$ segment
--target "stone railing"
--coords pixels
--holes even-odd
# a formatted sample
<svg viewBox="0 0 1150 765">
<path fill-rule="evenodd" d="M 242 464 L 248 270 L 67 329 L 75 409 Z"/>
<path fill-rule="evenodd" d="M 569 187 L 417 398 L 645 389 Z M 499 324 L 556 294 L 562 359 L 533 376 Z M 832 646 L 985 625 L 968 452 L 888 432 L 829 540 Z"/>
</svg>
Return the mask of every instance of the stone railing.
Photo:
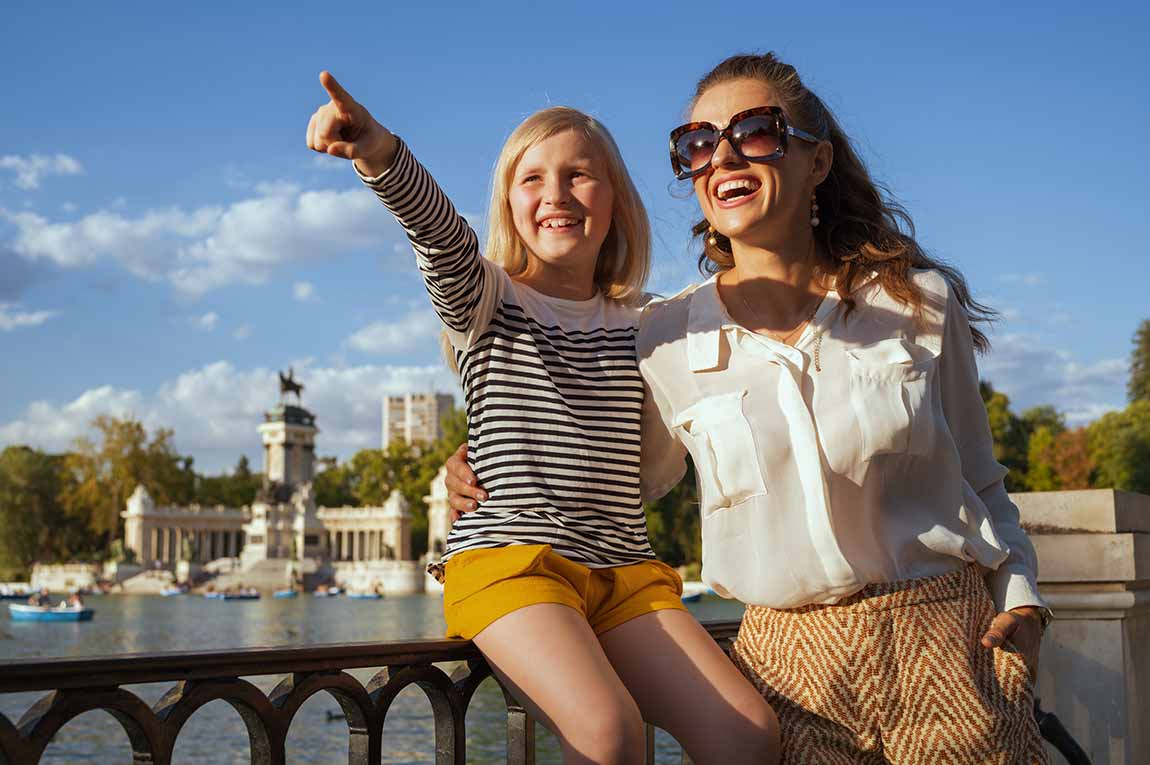
<svg viewBox="0 0 1150 765">
<path fill-rule="evenodd" d="M 285 765 L 286 741 L 293 717 L 307 698 L 324 691 L 338 703 L 347 721 L 349 765 L 374 765 L 382 760 L 385 721 L 392 703 L 403 689 L 414 685 L 423 691 L 431 705 L 436 765 L 465 764 L 466 714 L 475 689 L 492 673 L 472 643 L 452 639 L 284 648 L 162 653 L 39 661 L 20 660 L 0 663 L 0 694 L 35 691 L 47 691 L 15 724 L 0 714 L 0 765 L 31 765 L 39 762 L 53 736 L 78 715 L 96 709 L 108 711 L 126 732 L 135 765 L 170 765 L 180 729 L 199 708 L 214 700 L 224 700 L 240 715 L 248 736 L 251 765 Z M 504 688 L 507 711 L 507 763 L 531 765 L 535 762 L 535 723 Z M 174 685 L 152 707 L 122 685 L 173 681 Z M 726 649 L 738 630 L 738 622 L 706 623 L 709 633 Z M 267 695 L 244 677 L 282 675 L 280 682 Z M 381 668 L 365 685 L 346 671 L 353 668 Z M 654 763 L 654 730 L 648 727 L 647 763 Z"/>
<path fill-rule="evenodd" d="M 1012 494 L 1039 556 L 1039 587 L 1056 616 L 1042 644 L 1037 690 L 1045 710 L 1055 713 L 1096 765 L 1142 765 L 1150 762 L 1150 496 L 1110 490 Z"/>
</svg>

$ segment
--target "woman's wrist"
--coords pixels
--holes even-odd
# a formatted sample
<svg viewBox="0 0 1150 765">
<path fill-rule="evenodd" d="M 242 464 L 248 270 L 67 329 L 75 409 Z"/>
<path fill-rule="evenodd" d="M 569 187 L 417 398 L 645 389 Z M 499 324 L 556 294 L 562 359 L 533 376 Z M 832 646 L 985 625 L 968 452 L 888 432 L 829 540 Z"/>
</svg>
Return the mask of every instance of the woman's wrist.
<svg viewBox="0 0 1150 765">
<path fill-rule="evenodd" d="M 1044 632 L 1050 620 L 1046 609 L 1038 606 L 1020 606 L 1008 610 L 1012 613 L 1026 618 L 1035 620 L 1039 626 L 1040 632 Z"/>
</svg>

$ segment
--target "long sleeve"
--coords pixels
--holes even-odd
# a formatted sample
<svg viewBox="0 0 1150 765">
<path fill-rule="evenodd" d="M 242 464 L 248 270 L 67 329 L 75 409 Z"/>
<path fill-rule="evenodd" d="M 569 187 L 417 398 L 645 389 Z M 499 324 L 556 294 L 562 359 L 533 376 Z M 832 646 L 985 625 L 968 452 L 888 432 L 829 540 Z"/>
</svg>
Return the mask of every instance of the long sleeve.
<svg viewBox="0 0 1150 765">
<path fill-rule="evenodd" d="M 415 252 L 418 265 L 434 308 L 455 348 L 467 348 L 488 325 L 501 296 L 504 274 L 501 268 L 480 256 L 476 233 L 454 207 L 427 170 L 414 157 L 401 139 L 392 167 L 373 179 L 358 173 L 405 230 Z"/>
<path fill-rule="evenodd" d="M 965 312 L 954 298 L 953 291 L 948 289 L 942 350 L 938 368 L 944 413 L 961 460 L 963 477 L 985 505 L 991 517 L 995 533 L 1009 548 L 1009 555 L 989 577 L 996 608 L 1000 611 L 1023 606 L 1046 607 L 1037 587 L 1037 558 L 1033 545 L 1020 524 L 1020 513 L 1005 491 L 1004 479 L 1008 472 L 993 456 L 993 442 L 986 411 L 979 392 L 979 380 L 969 323 Z"/>
</svg>

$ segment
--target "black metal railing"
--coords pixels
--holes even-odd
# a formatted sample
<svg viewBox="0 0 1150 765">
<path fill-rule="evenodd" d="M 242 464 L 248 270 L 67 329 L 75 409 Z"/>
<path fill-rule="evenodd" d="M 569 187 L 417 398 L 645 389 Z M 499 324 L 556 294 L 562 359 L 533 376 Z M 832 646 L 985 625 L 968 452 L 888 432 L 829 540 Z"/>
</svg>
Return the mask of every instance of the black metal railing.
<svg viewBox="0 0 1150 765">
<path fill-rule="evenodd" d="M 105 657 L 0 662 L 0 693 L 47 691 L 15 724 L 0 714 L 0 765 L 33 765 L 39 762 L 52 738 L 72 719 L 91 710 L 107 710 L 126 731 L 135 765 L 171 765 L 176 739 L 189 717 L 210 701 L 223 700 L 237 711 L 247 730 L 252 765 L 285 765 L 287 735 L 296 712 L 311 696 L 324 691 L 340 705 L 348 726 L 348 764 L 375 765 L 382 760 L 384 721 L 399 692 L 412 685 L 422 690 L 431 704 L 436 765 L 461 765 L 466 762 L 465 716 L 475 690 L 492 672 L 472 643 L 459 640 L 423 640 L 220 651 L 147 653 Z M 533 765 L 535 758 L 535 723 L 505 687 L 503 693 L 507 706 L 507 762 L 516 765 Z M 122 685 L 175 681 L 174 685 L 152 707 Z M 705 623 L 704 627 L 727 650 L 739 627 L 737 620 Z M 283 675 L 278 684 L 267 694 L 243 677 Z M 365 685 L 345 671 L 380 667 Z M 654 731 L 648 726 L 647 763 L 654 763 Z M 454 665 L 449 674 L 439 664 Z"/>
</svg>

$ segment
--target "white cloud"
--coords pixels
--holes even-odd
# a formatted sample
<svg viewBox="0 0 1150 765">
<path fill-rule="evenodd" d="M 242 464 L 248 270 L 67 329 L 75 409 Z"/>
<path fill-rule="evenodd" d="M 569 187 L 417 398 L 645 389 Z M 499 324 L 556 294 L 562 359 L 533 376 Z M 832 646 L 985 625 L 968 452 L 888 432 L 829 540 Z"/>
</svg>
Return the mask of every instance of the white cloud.
<svg viewBox="0 0 1150 765">
<path fill-rule="evenodd" d="M 45 310 L 29 312 L 19 311 L 19 304 L 7 303 L 0 302 L 0 331 L 10 331 L 22 327 L 38 326 L 56 316 L 58 312 Z"/>
<path fill-rule="evenodd" d="M 1041 273 L 1033 272 L 1027 273 L 1013 273 L 1001 274 L 997 276 L 998 281 L 1009 284 L 1020 284 L 1026 286 L 1036 286 L 1045 282 L 1045 275 Z"/>
<path fill-rule="evenodd" d="M 443 326 L 433 311 L 429 309 L 411 310 L 406 316 L 394 321 L 377 321 L 357 331 L 345 340 L 345 345 L 353 349 L 369 353 L 382 354 L 413 350 L 426 347 L 428 343 L 437 343 Z"/>
<path fill-rule="evenodd" d="M 237 340 L 245 340 L 251 336 L 252 331 L 250 326 L 246 324 L 242 324 L 234 330 L 233 337 Z"/>
<path fill-rule="evenodd" d="M 215 312 L 208 312 L 199 316 L 193 317 L 192 322 L 196 328 L 205 331 L 212 331 L 217 326 L 218 316 Z"/>
<path fill-rule="evenodd" d="M 7 155 L 0 157 L 0 169 L 13 171 L 16 175 L 15 184 L 22 189 L 33 190 L 39 188 L 42 177 L 56 175 L 76 175 L 83 174 L 84 170 L 80 162 L 69 155 L 59 154 L 52 156 L 34 154 L 27 156 Z"/>
<path fill-rule="evenodd" d="M 347 172 L 348 166 L 347 160 L 327 155 L 322 155 L 317 153 L 312 155 L 311 160 L 310 167 L 326 170 Z"/>
<path fill-rule="evenodd" d="M 45 259 L 65 268 L 85 267 L 100 261 L 114 261 L 139 278 L 168 282 L 176 289 L 193 297 L 232 284 L 262 284 L 278 269 L 290 263 L 331 258 L 356 249 L 389 250 L 388 243 L 403 235 L 397 225 L 373 196 L 362 189 L 343 191 L 303 191 L 284 183 L 261 187 L 259 195 L 225 206 L 207 206 L 190 210 L 175 208 L 151 210 L 134 217 L 116 212 L 100 211 L 71 222 L 55 222 L 35 213 L 0 209 L 0 217 L 17 227 L 17 236 L 10 246 L 15 253 L 29 260 Z"/>
<path fill-rule="evenodd" d="M 231 467 L 244 452 L 257 464 L 261 448 L 257 427 L 263 420 L 263 413 L 276 404 L 278 392 L 276 370 L 264 368 L 240 369 L 221 361 L 188 371 L 148 392 L 105 386 L 86 391 L 72 401 L 62 404 L 46 401 L 32 402 L 18 418 L 0 425 L 0 444 L 26 444 L 49 451 L 65 451 L 77 436 L 90 436 L 89 423 L 99 414 L 137 418 L 151 431 L 160 427 L 174 428 L 177 451 L 194 456 L 200 472 L 213 472 Z M 303 404 L 318 417 L 317 453 L 349 457 L 358 449 L 376 447 L 380 440 L 380 410 L 382 395 L 414 391 L 441 390 L 459 395 L 454 376 L 443 366 L 392 366 L 316 367 L 308 360 L 294 360 L 295 377 L 304 383 Z"/>
<path fill-rule="evenodd" d="M 305 281 L 295 282 L 293 289 L 293 295 L 296 300 L 302 302 L 308 302 L 317 300 L 315 293 L 315 286 L 310 282 Z"/>
<path fill-rule="evenodd" d="M 1021 411 L 1033 406 L 1050 404 L 1065 414 L 1068 422 L 1074 425 L 1088 422 L 1107 412 L 1125 406 L 1125 387 L 1129 370 L 1128 362 L 1125 358 L 1103 359 L 1087 363 L 1077 361 L 1071 353 L 1047 346 L 1039 336 L 1013 332 L 992 339 L 992 353 L 980 360 L 981 376 L 1010 397 L 1014 411 Z"/>
</svg>

